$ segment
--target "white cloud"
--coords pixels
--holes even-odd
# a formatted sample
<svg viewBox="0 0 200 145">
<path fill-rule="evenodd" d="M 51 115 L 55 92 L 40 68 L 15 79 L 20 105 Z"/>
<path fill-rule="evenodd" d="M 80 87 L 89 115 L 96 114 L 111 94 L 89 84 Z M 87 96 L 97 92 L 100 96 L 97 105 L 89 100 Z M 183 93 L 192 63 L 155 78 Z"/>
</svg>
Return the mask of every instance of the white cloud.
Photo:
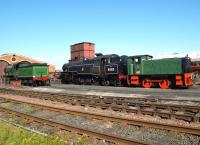
<svg viewBox="0 0 200 145">
<path fill-rule="evenodd" d="M 190 57 L 192 59 L 200 59 L 200 51 L 196 52 L 191 52 L 177 53 L 179 52 L 175 53 L 156 53 L 152 56 L 155 56 L 153 57 L 158 59 L 162 58 L 166 58 L 179 57 L 184 57 L 188 55 L 188 57 Z"/>
</svg>

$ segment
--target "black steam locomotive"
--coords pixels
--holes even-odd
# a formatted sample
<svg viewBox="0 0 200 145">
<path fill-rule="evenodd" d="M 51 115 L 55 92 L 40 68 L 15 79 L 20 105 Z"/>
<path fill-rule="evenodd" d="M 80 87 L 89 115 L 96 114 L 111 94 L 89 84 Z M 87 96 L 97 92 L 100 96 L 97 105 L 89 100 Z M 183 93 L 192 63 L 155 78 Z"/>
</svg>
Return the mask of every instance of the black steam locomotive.
<svg viewBox="0 0 200 145">
<path fill-rule="evenodd" d="M 108 85 L 119 86 L 127 84 L 127 79 L 126 81 L 127 73 L 127 56 L 119 56 L 115 54 L 107 55 L 98 54 L 96 55 L 98 56 L 93 59 L 89 59 L 83 60 L 85 59 L 74 61 L 70 61 L 70 62 L 63 65 L 63 71 L 61 75 L 61 76 L 63 83 L 87 84 L 103 85 L 106 86 Z"/>
</svg>

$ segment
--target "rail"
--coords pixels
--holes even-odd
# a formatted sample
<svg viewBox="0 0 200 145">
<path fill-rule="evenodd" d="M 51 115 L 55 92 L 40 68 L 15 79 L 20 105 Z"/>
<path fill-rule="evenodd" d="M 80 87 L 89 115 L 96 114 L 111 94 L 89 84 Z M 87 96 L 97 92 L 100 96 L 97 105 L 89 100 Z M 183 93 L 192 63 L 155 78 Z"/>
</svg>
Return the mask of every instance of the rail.
<svg viewBox="0 0 200 145">
<path fill-rule="evenodd" d="M 158 116 L 162 118 L 168 119 L 172 119 L 183 120 L 189 122 L 199 122 L 200 120 L 200 102 L 193 102 L 199 104 L 197 105 L 186 105 L 181 101 L 177 101 L 177 103 L 176 104 L 172 104 L 166 103 L 168 101 L 160 100 L 154 100 L 146 98 L 145 99 L 137 98 L 131 98 L 133 99 L 122 97 L 103 97 L 91 96 L 83 95 L 85 96 L 54 93 L 49 93 L 28 91 L 10 90 L 6 89 L 0 92 L 7 94 L 21 95 L 26 97 L 35 98 L 52 101 L 65 103 L 73 105 L 86 106 L 97 108 L 106 109 L 110 109 L 114 111 L 124 112 L 129 113 L 143 114 L 153 116 Z"/>
<path fill-rule="evenodd" d="M 109 121 L 118 122 L 129 125 L 142 126 L 148 127 L 150 128 L 163 129 L 171 131 L 181 132 L 186 133 L 197 135 L 200 135 L 200 128 L 189 127 L 177 125 L 168 124 L 155 122 L 145 121 L 134 119 L 130 119 L 122 117 L 116 116 L 109 116 L 104 114 L 94 113 L 83 111 L 78 110 L 70 109 L 59 107 L 55 107 L 50 104 L 34 103 L 36 102 L 28 101 L 23 101 L 16 99 L 14 99 L 10 97 L 6 97 L 0 96 L 1 99 L 3 99 L 16 103 L 28 104 L 34 106 L 53 111 L 69 114 L 88 117 L 98 119 Z"/>
<path fill-rule="evenodd" d="M 57 128 L 57 129 L 70 131 L 77 132 L 79 134 L 87 134 L 88 136 L 93 138 L 105 140 L 116 144 L 125 145 L 148 145 L 145 143 L 130 139 L 126 139 L 116 135 L 113 135 L 99 132 L 86 129 L 79 128 L 74 126 L 68 125 L 58 122 L 50 120 L 44 118 L 38 117 L 31 115 L 16 111 L 11 109 L 5 108 L 0 106 L 0 111 L 7 112 L 5 113 L 13 114 L 21 118 L 33 121 L 39 123 L 47 125 L 53 127 Z"/>
</svg>

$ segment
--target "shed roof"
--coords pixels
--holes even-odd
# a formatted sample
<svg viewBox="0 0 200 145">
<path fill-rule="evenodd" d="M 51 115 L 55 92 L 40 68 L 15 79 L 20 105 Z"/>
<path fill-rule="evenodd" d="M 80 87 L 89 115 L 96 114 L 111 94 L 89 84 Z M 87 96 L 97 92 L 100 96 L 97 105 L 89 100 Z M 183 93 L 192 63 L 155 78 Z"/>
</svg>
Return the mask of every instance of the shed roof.
<svg viewBox="0 0 200 145">
<path fill-rule="evenodd" d="M 35 63 L 45 63 L 45 62 L 34 59 L 29 57 L 23 56 L 19 54 L 12 53 L 8 53 L 6 54 L 0 55 L 0 60 L 2 60 L 8 62 L 10 64 L 14 64 L 19 62 L 23 62 L 26 61 L 24 62 Z M 55 72 L 55 66 L 50 64 L 49 65 L 49 72 Z"/>
</svg>

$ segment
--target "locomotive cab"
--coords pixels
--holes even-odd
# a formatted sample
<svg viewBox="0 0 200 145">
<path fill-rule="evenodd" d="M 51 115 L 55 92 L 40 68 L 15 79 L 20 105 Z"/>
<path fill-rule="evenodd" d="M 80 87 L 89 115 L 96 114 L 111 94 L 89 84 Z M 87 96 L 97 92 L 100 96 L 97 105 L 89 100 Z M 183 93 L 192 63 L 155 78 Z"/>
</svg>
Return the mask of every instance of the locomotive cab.
<svg viewBox="0 0 200 145">
<path fill-rule="evenodd" d="M 128 57 L 128 71 L 129 75 L 140 74 L 141 72 L 141 68 L 142 70 L 141 66 L 141 62 L 144 60 L 150 60 L 154 57 L 150 55 L 136 55 L 138 56 L 134 56 Z"/>
<path fill-rule="evenodd" d="M 5 68 L 4 73 L 5 71 L 5 76 L 10 79 L 13 79 L 15 75 L 15 70 L 14 65 L 9 65 Z"/>
<path fill-rule="evenodd" d="M 112 55 L 105 55 L 97 57 L 100 61 L 100 84 L 103 85 L 116 85 L 120 83 L 117 80 L 117 79 L 119 72 L 119 66 L 120 58 L 119 56 L 115 54 L 110 54 Z"/>
<path fill-rule="evenodd" d="M 106 56 L 104 70 L 105 77 L 107 81 L 110 85 L 117 86 L 122 86 L 126 85 L 127 69 L 126 70 L 127 64 L 127 56 L 110 55 L 107 58 Z"/>
</svg>

